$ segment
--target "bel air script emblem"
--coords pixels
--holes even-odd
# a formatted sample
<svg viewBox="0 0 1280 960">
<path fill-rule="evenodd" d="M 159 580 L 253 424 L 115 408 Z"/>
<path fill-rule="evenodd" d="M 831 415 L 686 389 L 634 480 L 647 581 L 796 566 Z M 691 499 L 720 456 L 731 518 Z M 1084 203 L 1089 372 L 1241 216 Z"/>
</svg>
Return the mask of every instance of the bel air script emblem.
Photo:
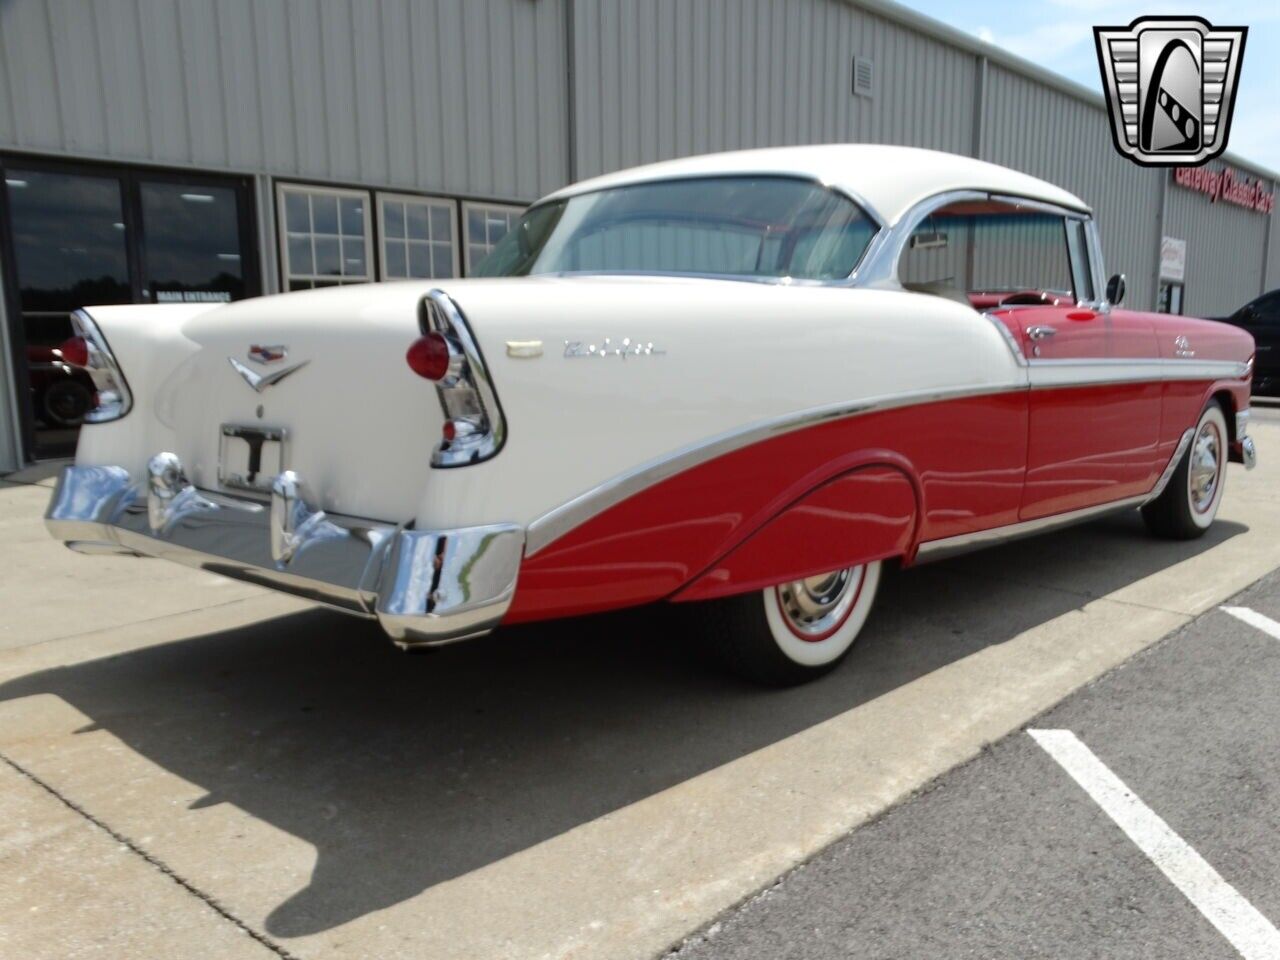
<svg viewBox="0 0 1280 960">
<path fill-rule="evenodd" d="M 601 358 L 618 357 L 624 360 L 630 357 L 664 355 L 666 351 L 655 346 L 653 342 L 634 340 L 627 336 L 616 342 L 607 336 L 599 344 L 565 340 L 564 357 L 572 359 L 581 358 Z"/>
</svg>

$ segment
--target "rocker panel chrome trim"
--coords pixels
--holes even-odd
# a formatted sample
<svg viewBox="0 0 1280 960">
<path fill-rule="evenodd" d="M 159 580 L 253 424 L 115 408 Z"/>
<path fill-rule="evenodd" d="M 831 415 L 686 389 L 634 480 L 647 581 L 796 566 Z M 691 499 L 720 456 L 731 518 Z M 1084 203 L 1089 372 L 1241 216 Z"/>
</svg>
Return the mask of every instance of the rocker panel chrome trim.
<svg viewBox="0 0 1280 960">
<path fill-rule="evenodd" d="M 919 547 L 915 559 L 916 563 L 932 562 L 981 548 L 991 546 L 1093 519 L 1107 514 L 1137 507 L 1148 500 L 1149 494 L 1097 505 L 1062 514 L 1057 514 L 1041 518 L 923 543 Z"/>
</svg>

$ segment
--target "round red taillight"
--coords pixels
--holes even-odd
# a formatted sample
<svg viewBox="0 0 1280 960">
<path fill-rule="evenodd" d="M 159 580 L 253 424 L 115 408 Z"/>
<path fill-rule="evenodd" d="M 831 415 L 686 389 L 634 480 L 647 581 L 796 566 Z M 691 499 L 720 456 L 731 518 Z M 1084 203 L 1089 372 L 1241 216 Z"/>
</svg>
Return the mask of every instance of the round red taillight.
<svg viewBox="0 0 1280 960">
<path fill-rule="evenodd" d="M 74 336 L 61 343 L 58 349 L 64 361 L 72 365 L 84 367 L 89 363 L 89 353 L 87 341 L 82 337 Z"/>
<path fill-rule="evenodd" d="M 448 345 L 444 337 L 438 333 L 430 333 L 416 339 L 407 350 L 406 359 L 409 367 L 418 375 L 433 381 L 440 381 L 448 374 L 450 355 Z"/>
</svg>

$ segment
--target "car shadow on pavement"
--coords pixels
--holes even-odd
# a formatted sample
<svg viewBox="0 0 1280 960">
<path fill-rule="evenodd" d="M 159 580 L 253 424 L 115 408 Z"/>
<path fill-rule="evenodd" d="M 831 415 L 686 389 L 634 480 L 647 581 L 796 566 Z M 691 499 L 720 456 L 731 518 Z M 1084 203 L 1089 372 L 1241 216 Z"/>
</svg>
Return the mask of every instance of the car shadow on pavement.
<svg viewBox="0 0 1280 960">
<path fill-rule="evenodd" d="M 314 846 L 318 856 L 310 884 L 271 910 L 266 929 L 274 936 L 293 937 L 319 932 L 394 904 L 780 740 L 1196 554 L 1248 529 L 1221 521 L 1201 541 L 1175 543 L 1149 539 L 1134 514 L 889 576 L 859 644 L 838 670 L 814 684 L 783 691 L 761 690 L 723 675 L 690 654 L 693 640 L 675 608 L 660 608 L 503 630 L 490 637 L 413 657 L 395 651 L 375 626 L 319 609 L 23 677 L 0 686 L 0 701 L 46 693 L 61 697 L 141 755 L 209 792 L 195 807 L 227 802 Z"/>
</svg>

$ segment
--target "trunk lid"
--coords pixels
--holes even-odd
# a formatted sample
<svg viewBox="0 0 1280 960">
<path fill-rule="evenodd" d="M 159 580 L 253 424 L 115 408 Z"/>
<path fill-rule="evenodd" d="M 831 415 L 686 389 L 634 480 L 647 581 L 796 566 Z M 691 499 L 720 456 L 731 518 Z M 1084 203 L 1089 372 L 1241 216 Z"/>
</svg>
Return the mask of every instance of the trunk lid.
<svg viewBox="0 0 1280 960">
<path fill-rule="evenodd" d="M 308 502 L 334 513 L 397 522 L 413 518 L 430 471 L 430 452 L 440 436 L 442 417 L 434 385 L 411 372 L 405 361 L 405 350 L 418 335 L 418 305 L 428 286 L 407 283 L 356 286 L 246 300 L 199 315 L 185 324 L 182 332 L 194 349 L 158 392 L 155 413 L 169 427 L 192 482 L 202 488 L 243 495 L 247 492 L 231 475 L 246 479 L 254 442 L 264 442 L 256 465 L 266 482 L 283 468 L 300 474 Z M 283 435 L 283 452 L 270 442 Z"/>
</svg>

